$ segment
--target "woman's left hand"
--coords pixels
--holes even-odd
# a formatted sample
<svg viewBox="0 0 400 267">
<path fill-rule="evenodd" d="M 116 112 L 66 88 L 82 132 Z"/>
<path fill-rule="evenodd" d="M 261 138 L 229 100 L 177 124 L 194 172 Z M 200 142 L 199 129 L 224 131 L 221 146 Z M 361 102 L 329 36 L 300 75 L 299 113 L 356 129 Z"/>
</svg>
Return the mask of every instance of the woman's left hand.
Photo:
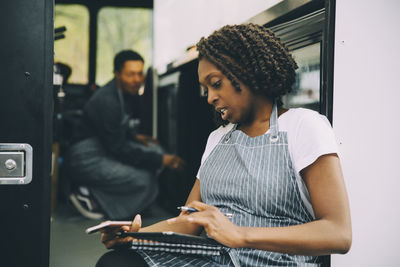
<svg viewBox="0 0 400 267">
<path fill-rule="evenodd" d="M 210 237 L 222 244 L 226 246 L 234 248 L 242 246 L 243 234 L 243 229 L 240 227 L 234 224 L 223 214 L 217 208 L 198 201 L 194 201 L 186 205 L 192 207 L 199 211 L 191 213 L 185 211 L 183 215 L 168 220 L 168 224 L 179 224 L 177 223 L 193 224 L 204 227 L 205 230 Z"/>
<path fill-rule="evenodd" d="M 124 245 L 128 243 L 129 242 L 137 240 L 132 237 L 128 236 L 123 238 L 120 238 L 117 234 L 117 233 L 122 231 L 127 232 L 137 232 L 140 230 L 141 226 L 141 217 L 138 213 L 132 222 L 131 226 L 111 227 L 107 227 L 100 230 L 101 234 L 101 241 L 106 247 L 108 249 L 118 246 Z"/>
</svg>

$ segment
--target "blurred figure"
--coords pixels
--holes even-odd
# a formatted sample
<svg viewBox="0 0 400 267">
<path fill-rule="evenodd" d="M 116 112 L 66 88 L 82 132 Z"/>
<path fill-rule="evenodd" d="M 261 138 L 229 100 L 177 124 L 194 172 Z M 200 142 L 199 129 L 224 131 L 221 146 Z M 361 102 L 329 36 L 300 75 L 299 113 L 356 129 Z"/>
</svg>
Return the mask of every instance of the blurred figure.
<svg viewBox="0 0 400 267">
<path fill-rule="evenodd" d="M 73 145 L 70 150 L 69 159 L 70 175 L 76 185 L 84 185 L 78 188 L 78 190 L 70 195 L 70 199 L 78 210 L 86 217 L 96 219 L 104 217 L 115 220 L 128 218 L 149 206 L 156 198 L 158 191 L 157 178 L 163 166 L 176 170 L 181 170 L 185 161 L 174 155 L 165 154 L 157 141 L 151 137 L 138 133 L 140 105 L 138 93 L 144 81 L 145 77 L 143 72 L 144 60 L 139 54 L 131 50 L 126 50 L 118 53 L 114 60 L 114 79 L 103 87 L 97 90 L 85 106 L 82 119 Z"/>
<path fill-rule="evenodd" d="M 54 64 L 55 72 L 56 73 L 61 75 L 63 79 L 62 80 L 62 84 L 64 84 L 68 83 L 68 80 L 72 72 L 72 70 L 70 66 L 64 63 L 58 62 Z"/>
</svg>

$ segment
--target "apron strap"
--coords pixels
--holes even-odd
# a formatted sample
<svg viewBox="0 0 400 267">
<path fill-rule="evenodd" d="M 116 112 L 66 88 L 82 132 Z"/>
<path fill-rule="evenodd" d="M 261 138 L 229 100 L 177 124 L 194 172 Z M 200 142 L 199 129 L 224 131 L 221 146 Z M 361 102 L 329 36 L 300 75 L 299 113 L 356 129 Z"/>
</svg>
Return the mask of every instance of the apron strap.
<svg viewBox="0 0 400 267">
<path fill-rule="evenodd" d="M 238 124 L 234 124 L 231 130 L 227 133 L 226 133 L 222 139 L 222 140 L 224 143 L 228 143 L 230 139 L 233 132 L 234 131 L 236 130 Z"/>
<path fill-rule="evenodd" d="M 271 134 L 270 139 L 271 142 L 276 142 L 279 140 L 279 136 L 278 115 L 277 106 L 277 102 L 275 99 L 273 106 L 272 112 L 270 118 L 270 130 Z"/>
</svg>

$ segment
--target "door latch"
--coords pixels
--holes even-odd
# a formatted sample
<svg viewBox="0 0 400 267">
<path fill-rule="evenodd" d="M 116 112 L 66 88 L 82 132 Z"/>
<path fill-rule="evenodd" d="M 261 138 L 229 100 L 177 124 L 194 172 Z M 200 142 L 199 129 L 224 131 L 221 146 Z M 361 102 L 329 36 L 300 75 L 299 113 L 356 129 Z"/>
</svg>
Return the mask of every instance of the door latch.
<svg viewBox="0 0 400 267">
<path fill-rule="evenodd" d="M 32 179 L 32 171 L 33 151 L 32 147 L 28 144 L 22 144 L 0 143 L 0 185 L 7 184 L 21 185 L 30 183 Z"/>
</svg>

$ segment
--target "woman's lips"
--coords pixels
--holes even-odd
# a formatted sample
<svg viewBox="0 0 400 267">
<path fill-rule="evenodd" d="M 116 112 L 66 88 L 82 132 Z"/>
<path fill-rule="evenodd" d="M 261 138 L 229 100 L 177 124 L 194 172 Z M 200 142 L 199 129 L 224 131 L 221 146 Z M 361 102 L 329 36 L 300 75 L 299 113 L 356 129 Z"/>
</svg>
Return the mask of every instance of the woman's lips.
<svg viewBox="0 0 400 267">
<path fill-rule="evenodd" d="M 227 115 L 228 111 L 227 113 L 227 108 L 222 108 L 217 111 L 221 114 L 221 118 L 224 120 L 228 119 L 227 118 Z"/>
</svg>

